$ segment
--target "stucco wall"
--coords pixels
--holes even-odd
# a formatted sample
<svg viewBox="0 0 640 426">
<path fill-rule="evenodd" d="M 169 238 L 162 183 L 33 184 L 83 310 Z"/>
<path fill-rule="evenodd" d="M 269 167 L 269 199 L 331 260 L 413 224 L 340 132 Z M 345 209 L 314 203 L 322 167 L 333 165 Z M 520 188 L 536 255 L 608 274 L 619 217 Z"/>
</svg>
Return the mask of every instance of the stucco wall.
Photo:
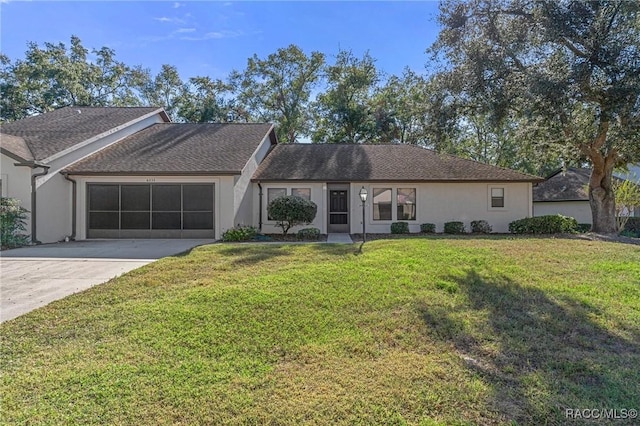
<svg viewBox="0 0 640 426">
<path fill-rule="evenodd" d="M 3 154 L 0 154 L 0 173 L 2 176 L 2 196 L 13 198 L 20 200 L 20 205 L 31 212 L 31 182 L 30 184 L 31 170 L 29 167 L 15 167 L 16 160 Z M 27 223 L 27 229 L 26 233 L 30 234 L 31 230 L 31 221 L 29 212 Z M 37 169 L 38 172 L 43 169 Z"/>
<path fill-rule="evenodd" d="M 36 235 L 38 240 L 44 243 L 58 242 L 71 235 L 72 231 L 72 199 L 72 185 L 58 173 L 54 173 L 45 183 L 38 187 L 36 192 L 37 202 L 36 208 L 37 212 L 37 230 Z"/>
<path fill-rule="evenodd" d="M 350 227 L 352 233 L 362 233 L 362 205 L 358 193 L 363 186 L 367 189 L 369 196 L 365 206 L 366 233 L 389 233 L 391 223 L 397 221 L 396 212 L 396 189 L 401 188 L 416 188 L 416 220 L 408 221 L 411 232 L 420 232 L 420 223 L 435 223 L 437 232 L 442 232 L 446 221 L 463 221 L 468 231 L 472 220 L 486 220 L 493 228 L 493 232 L 508 232 L 508 226 L 513 220 L 532 216 L 531 196 L 531 183 L 385 183 L 351 182 L 350 187 Z M 311 226 L 319 228 L 323 234 L 327 231 L 327 184 L 314 182 L 298 182 L 294 183 L 263 183 L 263 233 L 277 233 L 281 230 L 272 222 L 267 220 L 266 209 L 268 188 L 287 188 L 287 194 L 291 194 L 291 188 L 311 187 L 311 198 L 318 206 L 318 215 Z M 372 196 L 374 188 L 392 188 L 392 220 L 372 220 Z M 505 208 L 490 208 L 490 190 L 493 187 L 505 189 Z M 254 205 L 259 206 L 257 184 L 254 188 Z M 254 226 L 258 225 L 258 209 L 254 209 Z"/>
<path fill-rule="evenodd" d="M 253 211 L 254 199 L 253 195 L 254 185 L 251 184 L 251 179 L 258 166 L 262 161 L 271 147 L 271 142 L 268 134 L 260 144 L 246 164 L 241 175 L 234 178 L 235 182 L 234 187 L 234 224 L 249 225 L 253 223 Z"/>
<path fill-rule="evenodd" d="M 592 224 L 592 214 L 589 202 L 587 201 L 566 201 L 560 202 L 533 202 L 534 216 L 540 216 L 560 214 L 566 216 L 573 217 L 580 223 L 585 223 Z"/>
</svg>

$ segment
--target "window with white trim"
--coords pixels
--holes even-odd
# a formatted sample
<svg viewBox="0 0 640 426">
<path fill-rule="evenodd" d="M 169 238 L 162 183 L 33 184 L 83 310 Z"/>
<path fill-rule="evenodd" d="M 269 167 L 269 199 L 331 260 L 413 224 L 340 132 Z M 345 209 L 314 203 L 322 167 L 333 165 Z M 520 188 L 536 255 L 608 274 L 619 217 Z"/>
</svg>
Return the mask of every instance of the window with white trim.
<svg viewBox="0 0 640 426">
<path fill-rule="evenodd" d="M 410 220 L 416 220 L 416 188 L 398 188 L 397 191 L 396 202 L 397 200 L 397 221 Z"/>
<path fill-rule="evenodd" d="M 291 191 L 291 195 L 300 197 L 310 201 L 311 199 L 311 189 L 309 188 L 292 188 Z"/>
<path fill-rule="evenodd" d="M 287 194 L 287 189 L 285 188 L 268 188 L 267 191 L 267 206 L 274 200 L 277 198 L 288 195 Z M 274 220 L 272 217 L 268 216 L 268 220 Z M 268 213 L 268 208 L 267 211 Z"/>
<path fill-rule="evenodd" d="M 505 208 L 505 189 L 502 187 L 490 187 L 490 193 L 491 199 L 490 204 L 491 208 Z"/>
<path fill-rule="evenodd" d="M 373 213 L 373 220 L 392 220 L 392 188 L 373 188 L 373 199 L 372 203 Z"/>
</svg>

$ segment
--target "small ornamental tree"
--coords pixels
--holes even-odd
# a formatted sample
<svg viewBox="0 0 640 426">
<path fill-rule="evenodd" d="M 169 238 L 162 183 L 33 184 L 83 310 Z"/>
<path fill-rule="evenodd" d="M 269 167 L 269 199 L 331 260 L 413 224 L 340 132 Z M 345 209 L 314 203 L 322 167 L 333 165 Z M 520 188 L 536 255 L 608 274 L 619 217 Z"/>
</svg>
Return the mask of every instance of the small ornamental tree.
<svg viewBox="0 0 640 426">
<path fill-rule="evenodd" d="M 277 222 L 277 226 L 281 227 L 283 231 L 283 235 L 286 235 L 290 228 L 300 225 L 306 225 L 311 223 L 315 218 L 317 211 L 317 205 L 310 201 L 300 197 L 291 195 L 279 197 L 273 200 L 267 205 L 268 216 Z"/>
<path fill-rule="evenodd" d="M 613 190 L 615 194 L 615 208 L 618 231 L 623 231 L 631 213 L 636 209 L 640 207 L 640 186 L 631 180 L 614 179 L 612 183 Z"/>
<path fill-rule="evenodd" d="M 22 232 L 26 230 L 26 220 L 28 211 L 19 205 L 20 201 L 12 198 L 1 197 L 0 200 L 0 224 L 1 244 L 2 248 L 10 248 L 22 246 L 28 244 L 29 240 L 27 235 Z"/>
</svg>

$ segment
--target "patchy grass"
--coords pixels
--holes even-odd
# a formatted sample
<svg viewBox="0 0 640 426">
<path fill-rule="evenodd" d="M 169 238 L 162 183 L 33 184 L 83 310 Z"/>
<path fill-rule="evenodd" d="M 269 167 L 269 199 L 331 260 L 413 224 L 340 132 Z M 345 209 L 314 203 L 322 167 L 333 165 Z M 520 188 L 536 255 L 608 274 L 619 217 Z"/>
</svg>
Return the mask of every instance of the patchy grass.
<svg viewBox="0 0 640 426">
<path fill-rule="evenodd" d="M 187 255 L 165 259 L 1 325 L 1 423 L 12 424 L 422 424 L 565 424 L 564 408 L 640 408 L 640 247 L 589 240 L 485 238 L 380 240 L 367 243 L 362 255 L 354 255 L 354 245 L 214 245 L 196 249 Z"/>
</svg>

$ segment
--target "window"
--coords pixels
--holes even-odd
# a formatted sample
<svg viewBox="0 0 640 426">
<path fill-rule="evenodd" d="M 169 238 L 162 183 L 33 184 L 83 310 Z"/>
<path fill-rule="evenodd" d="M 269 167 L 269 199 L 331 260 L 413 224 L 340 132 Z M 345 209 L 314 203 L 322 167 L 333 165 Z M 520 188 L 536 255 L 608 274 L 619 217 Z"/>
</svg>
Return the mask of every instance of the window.
<svg viewBox="0 0 640 426">
<path fill-rule="evenodd" d="M 491 188 L 491 207 L 494 208 L 504 208 L 505 204 L 504 203 L 504 188 Z"/>
<path fill-rule="evenodd" d="M 286 188 L 268 188 L 267 191 L 267 206 L 274 200 L 279 197 L 286 196 L 286 192 L 287 192 Z M 272 217 L 268 216 L 268 220 L 274 220 Z"/>
<path fill-rule="evenodd" d="M 311 199 L 311 192 L 310 188 L 292 188 L 291 193 L 291 195 L 300 197 L 310 201 Z"/>
<path fill-rule="evenodd" d="M 373 188 L 373 220 L 392 220 L 392 192 L 391 188 Z"/>
<path fill-rule="evenodd" d="M 416 188 L 397 188 L 397 220 L 416 220 Z"/>
</svg>

